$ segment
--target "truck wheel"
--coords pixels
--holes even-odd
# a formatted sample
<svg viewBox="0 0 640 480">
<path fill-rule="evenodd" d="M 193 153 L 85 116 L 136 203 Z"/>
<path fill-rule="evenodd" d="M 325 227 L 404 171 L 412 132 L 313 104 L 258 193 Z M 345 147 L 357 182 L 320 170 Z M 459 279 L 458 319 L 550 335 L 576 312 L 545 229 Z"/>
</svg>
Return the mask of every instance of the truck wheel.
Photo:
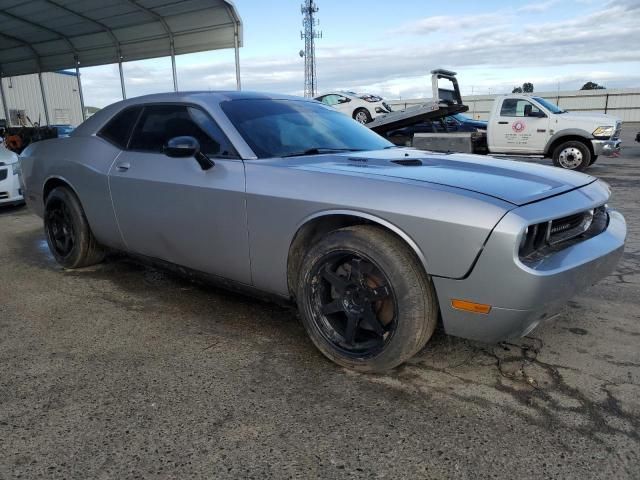
<svg viewBox="0 0 640 480">
<path fill-rule="evenodd" d="M 71 269 L 84 267 L 101 262 L 105 254 L 104 249 L 98 244 L 91 231 L 83 210 L 78 199 L 72 191 L 64 187 L 57 187 L 47 196 L 45 205 L 44 220 L 45 231 L 48 245 L 54 257 L 63 267 Z"/>
<path fill-rule="evenodd" d="M 363 124 L 369 123 L 372 119 L 372 118 L 369 112 L 364 108 L 359 108 L 355 110 L 353 114 L 353 118 L 360 123 Z"/>
<path fill-rule="evenodd" d="M 555 148 L 553 155 L 553 162 L 555 166 L 571 170 L 584 171 L 590 165 L 591 159 L 591 153 L 588 147 L 583 142 L 571 140 L 560 144 Z"/>
<path fill-rule="evenodd" d="M 341 366 L 364 372 L 381 372 L 397 366 L 411 357 L 423 347 L 432 335 L 437 324 L 438 308 L 434 288 L 430 280 L 423 272 L 415 256 L 402 241 L 379 227 L 358 225 L 335 230 L 311 247 L 303 261 L 298 280 L 297 302 L 306 331 L 317 348 L 327 357 Z"/>
<path fill-rule="evenodd" d="M 589 166 L 590 165 L 594 164 L 597 160 L 598 159 L 598 155 L 593 155 L 591 158 L 590 162 Z"/>
</svg>

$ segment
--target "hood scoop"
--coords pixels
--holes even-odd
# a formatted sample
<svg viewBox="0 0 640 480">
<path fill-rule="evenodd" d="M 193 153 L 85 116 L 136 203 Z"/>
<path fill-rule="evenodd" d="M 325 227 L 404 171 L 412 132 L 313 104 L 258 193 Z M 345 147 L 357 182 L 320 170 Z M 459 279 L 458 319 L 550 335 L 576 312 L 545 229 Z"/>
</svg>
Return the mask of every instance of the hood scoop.
<svg viewBox="0 0 640 480">
<path fill-rule="evenodd" d="M 402 166 L 409 167 L 423 166 L 424 165 L 422 161 L 423 160 L 412 158 L 409 158 L 405 159 L 391 160 L 391 163 L 394 163 Z"/>
</svg>

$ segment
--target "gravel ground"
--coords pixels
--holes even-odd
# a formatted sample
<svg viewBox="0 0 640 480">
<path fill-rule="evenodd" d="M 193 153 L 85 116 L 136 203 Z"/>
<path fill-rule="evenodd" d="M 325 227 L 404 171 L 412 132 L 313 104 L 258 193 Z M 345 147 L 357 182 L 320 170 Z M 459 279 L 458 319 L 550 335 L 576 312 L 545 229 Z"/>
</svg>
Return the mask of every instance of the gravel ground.
<svg viewBox="0 0 640 480">
<path fill-rule="evenodd" d="M 640 478 L 640 145 L 632 142 L 637 127 L 627 125 L 622 158 L 598 160 L 589 172 L 610 182 L 614 192 L 611 204 L 623 212 L 629 224 L 628 248 L 617 272 L 571 301 L 563 314 L 518 342 L 496 345 L 477 344 L 437 333 L 425 350 L 404 366 L 385 376 L 360 375 L 342 369 L 325 360 L 309 342 L 293 310 L 192 283 L 120 256 L 94 268 L 65 272 L 53 261 L 44 242 L 40 220 L 23 208 L 0 209 L 0 478 L 65 478 L 70 479 L 185 478 Z"/>
</svg>

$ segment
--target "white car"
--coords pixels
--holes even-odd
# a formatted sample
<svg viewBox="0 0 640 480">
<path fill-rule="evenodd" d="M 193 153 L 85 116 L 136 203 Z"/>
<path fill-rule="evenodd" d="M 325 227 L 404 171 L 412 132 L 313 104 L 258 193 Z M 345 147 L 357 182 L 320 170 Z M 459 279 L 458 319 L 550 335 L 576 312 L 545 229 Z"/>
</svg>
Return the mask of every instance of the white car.
<svg viewBox="0 0 640 480">
<path fill-rule="evenodd" d="M 320 101 L 326 105 L 330 106 L 343 113 L 350 116 L 359 122 L 363 124 L 367 123 L 379 115 L 391 112 L 391 108 L 381 97 L 369 94 L 360 94 L 353 92 L 331 92 L 315 98 L 316 100 Z"/>
<path fill-rule="evenodd" d="M 0 206 L 23 204 L 24 200 L 20 184 L 19 165 L 18 156 L 13 152 L 1 146 L 0 147 Z"/>
</svg>

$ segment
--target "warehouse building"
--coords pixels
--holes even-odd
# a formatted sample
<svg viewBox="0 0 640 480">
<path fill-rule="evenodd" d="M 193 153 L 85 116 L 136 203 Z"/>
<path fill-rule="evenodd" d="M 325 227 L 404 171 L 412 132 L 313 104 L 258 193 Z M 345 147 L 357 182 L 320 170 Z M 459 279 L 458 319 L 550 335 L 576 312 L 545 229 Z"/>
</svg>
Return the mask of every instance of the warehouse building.
<svg viewBox="0 0 640 480">
<path fill-rule="evenodd" d="M 0 113 L 0 119 L 5 118 L 10 126 L 31 125 L 31 123 L 46 124 L 46 118 L 43 100 L 40 90 L 39 80 L 37 74 L 9 77 L 2 78 L 2 91 L 5 97 L 1 100 L 3 109 Z M 76 126 L 83 121 L 81 105 L 78 89 L 77 77 L 75 72 L 61 71 L 57 72 L 43 72 L 42 77 L 48 111 L 50 116 L 50 123 L 56 125 L 69 125 Z"/>
</svg>

